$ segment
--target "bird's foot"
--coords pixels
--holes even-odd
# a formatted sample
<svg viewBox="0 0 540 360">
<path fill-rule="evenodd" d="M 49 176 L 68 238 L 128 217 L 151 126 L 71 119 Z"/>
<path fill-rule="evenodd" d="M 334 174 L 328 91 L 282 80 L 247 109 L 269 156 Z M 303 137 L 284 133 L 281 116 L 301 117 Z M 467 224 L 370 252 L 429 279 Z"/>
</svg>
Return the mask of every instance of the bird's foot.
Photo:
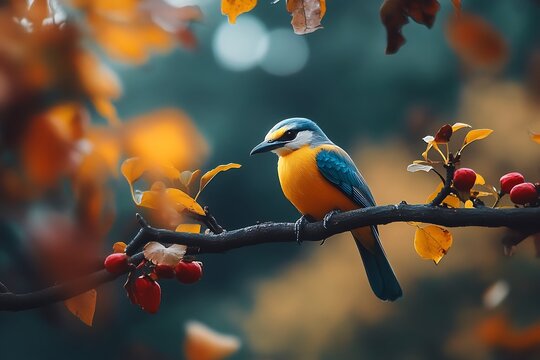
<svg viewBox="0 0 540 360">
<path fill-rule="evenodd" d="M 321 246 L 325 244 L 326 239 L 327 238 L 323 239 L 319 245 Z"/>
<path fill-rule="evenodd" d="M 329 228 L 330 222 L 333 216 L 341 212 L 340 211 L 336 209 L 329 212 L 324 216 L 323 221 L 323 227 L 328 230 Z M 323 242 L 324 244 L 324 239 Z M 321 244 L 322 246 L 322 243 Z"/>
<path fill-rule="evenodd" d="M 295 223 L 295 230 L 296 240 L 299 245 L 301 245 L 302 241 L 300 238 L 302 229 L 303 228 L 305 224 L 309 222 L 308 219 L 305 215 L 302 215 Z"/>
</svg>

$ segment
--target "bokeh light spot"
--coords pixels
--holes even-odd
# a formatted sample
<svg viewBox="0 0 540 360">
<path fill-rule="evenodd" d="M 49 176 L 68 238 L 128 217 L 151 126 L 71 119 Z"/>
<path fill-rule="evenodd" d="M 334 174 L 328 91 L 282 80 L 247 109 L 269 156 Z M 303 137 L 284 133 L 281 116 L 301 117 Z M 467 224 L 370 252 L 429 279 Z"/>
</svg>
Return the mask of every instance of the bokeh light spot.
<svg viewBox="0 0 540 360">
<path fill-rule="evenodd" d="M 302 70 L 308 61 L 309 55 L 309 48 L 305 37 L 297 35 L 288 28 L 280 28 L 271 31 L 268 35 L 269 43 L 268 50 L 260 65 L 267 72 L 273 75 L 282 76 L 288 76 Z"/>
<path fill-rule="evenodd" d="M 252 15 L 244 15 L 238 19 L 236 24 L 232 25 L 225 21 L 217 28 L 213 41 L 213 49 L 215 57 L 222 66 L 230 70 L 237 71 L 243 71 L 248 70 L 256 66 L 265 55 L 268 49 L 268 34 L 262 22 Z"/>
</svg>

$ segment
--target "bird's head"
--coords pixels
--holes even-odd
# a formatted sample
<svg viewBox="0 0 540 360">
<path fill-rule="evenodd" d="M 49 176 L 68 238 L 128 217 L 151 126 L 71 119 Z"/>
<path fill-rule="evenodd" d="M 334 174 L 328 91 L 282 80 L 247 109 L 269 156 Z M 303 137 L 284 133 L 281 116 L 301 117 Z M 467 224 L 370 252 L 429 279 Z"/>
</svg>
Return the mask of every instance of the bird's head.
<svg viewBox="0 0 540 360">
<path fill-rule="evenodd" d="M 285 156 L 296 150 L 306 146 L 315 146 L 323 144 L 332 144 L 328 138 L 315 122 L 305 118 L 291 118 L 279 122 L 267 133 L 265 140 L 252 149 L 250 155 L 271 151 L 275 153 L 279 156 Z"/>
</svg>

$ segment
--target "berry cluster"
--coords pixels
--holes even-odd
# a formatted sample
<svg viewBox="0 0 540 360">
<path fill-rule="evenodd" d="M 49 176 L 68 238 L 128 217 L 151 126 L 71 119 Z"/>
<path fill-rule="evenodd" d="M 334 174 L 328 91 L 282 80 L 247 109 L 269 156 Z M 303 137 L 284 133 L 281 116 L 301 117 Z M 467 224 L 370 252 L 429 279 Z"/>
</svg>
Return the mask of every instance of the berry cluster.
<svg viewBox="0 0 540 360">
<path fill-rule="evenodd" d="M 500 189 L 499 196 L 503 196 L 508 193 L 512 202 L 517 205 L 521 205 L 538 206 L 540 202 L 539 196 L 540 194 L 540 184 L 534 184 L 530 182 L 525 182 L 525 179 L 523 175 L 517 172 L 513 172 L 503 175 L 500 179 Z M 476 182 L 477 176 L 474 170 L 467 168 L 460 168 L 455 171 L 453 181 L 454 188 L 460 192 L 466 193 L 470 192 Z"/>
<path fill-rule="evenodd" d="M 175 278 L 180 282 L 186 284 L 192 284 L 201 279 L 203 271 L 202 263 L 198 261 L 189 261 L 182 259 L 175 266 L 171 266 L 163 264 L 154 264 L 148 261 L 144 261 L 137 267 L 143 274 L 134 279 L 131 271 L 125 286 L 125 287 L 131 302 L 139 306 L 144 310 L 150 313 L 156 313 L 159 309 L 161 301 L 161 288 L 157 280 L 160 279 L 170 279 Z M 129 257 L 124 253 L 113 253 L 106 258 L 104 262 L 104 266 L 107 271 L 113 274 L 122 274 L 135 267 L 129 261 Z"/>
</svg>

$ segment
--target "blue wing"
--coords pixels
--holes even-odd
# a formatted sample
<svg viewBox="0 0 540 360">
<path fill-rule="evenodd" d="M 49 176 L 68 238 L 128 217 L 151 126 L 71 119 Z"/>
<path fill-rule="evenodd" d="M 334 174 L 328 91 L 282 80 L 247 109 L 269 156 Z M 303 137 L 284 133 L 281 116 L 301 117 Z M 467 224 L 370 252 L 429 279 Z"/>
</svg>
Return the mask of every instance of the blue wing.
<svg viewBox="0 0 540 360">
<path fill-rule="evenodd" d="M 355 239 L 362 258 L 369 282 L 374 292 L 380 299 L 392 301 L 402 296 L 402 290 L 381 246 L 377 226 L 373 226 L 353 230 L 352 233 Z M 347 153 L 336 146 L 335 150 L 323 149 L 316 156 L 317 165 L 324 178 L 334 185 L 343 193 L 361 207 L 368 207 L 376 205 L 373 196 L 366 182 Z"/>
<path fill-rule="evenodd" d="M 332 183 L 357 204 L 362 207 L 366 207 L 375 206 L 375 201 L 371 192 L 366 182 L 347 153 L 339 148 L 335 150 L 321 150 L 316 157 L 317 165 L 321 173 L 328 181 Z"/>
</svg>

